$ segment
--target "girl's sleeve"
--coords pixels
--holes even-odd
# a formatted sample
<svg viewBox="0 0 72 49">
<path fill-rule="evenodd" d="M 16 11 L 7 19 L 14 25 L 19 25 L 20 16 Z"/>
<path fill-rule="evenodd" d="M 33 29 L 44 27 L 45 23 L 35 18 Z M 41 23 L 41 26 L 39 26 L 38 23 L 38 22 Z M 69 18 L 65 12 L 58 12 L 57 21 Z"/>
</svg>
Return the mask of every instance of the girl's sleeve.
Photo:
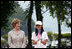
<svg viewBox="0 0 72 49">
<path fill-rule="evenodd" d="M 32 35 L 31 40 L 35 40 L 35 35 L 33 31 Z"/>
<path fill-rule="evenodd" d="M 44 36 L 45 37 L 43 38 L 48 39 L 47 33 L 45 31 Z"/>
</svg>

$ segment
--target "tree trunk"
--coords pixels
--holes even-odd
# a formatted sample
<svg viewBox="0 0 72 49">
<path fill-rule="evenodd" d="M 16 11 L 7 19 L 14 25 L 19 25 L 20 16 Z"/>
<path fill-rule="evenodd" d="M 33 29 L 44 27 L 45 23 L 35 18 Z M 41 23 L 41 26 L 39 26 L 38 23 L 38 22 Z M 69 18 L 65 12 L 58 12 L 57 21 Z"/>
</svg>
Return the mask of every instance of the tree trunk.
<svg viewBox="0 0 72 49">
<path fill-rule="evenodd" d="M 41 2 L 42 1 L 35 1 L 35 8 L 36 12 L 37 22 L 39 20 L 40 21 L 44 20 L 43 19 L 41 12 L 41 4 L 40 6 Z"/>
<path fill-rule="evenodd" d="M 59 21 L 57 16 L 58 26 L 58 33 L 59 31 L 58 36 L 58 48 L 62 47 L 61 46 L 61 30 L 60 19 Z"/>
<path fill-rule="evenodd" d="M 32 35 L 31 24 L 31 19 L 33 11 L 33 1 L 30 2 L 30 7 L 28 17 L 29 15 L 28 20 L 28 25 L 27 23 L 28 27 L 28 43 L 27 48 L 32 48 L 31 35 L 32 37 L 31 33 Z"/>
</svg>

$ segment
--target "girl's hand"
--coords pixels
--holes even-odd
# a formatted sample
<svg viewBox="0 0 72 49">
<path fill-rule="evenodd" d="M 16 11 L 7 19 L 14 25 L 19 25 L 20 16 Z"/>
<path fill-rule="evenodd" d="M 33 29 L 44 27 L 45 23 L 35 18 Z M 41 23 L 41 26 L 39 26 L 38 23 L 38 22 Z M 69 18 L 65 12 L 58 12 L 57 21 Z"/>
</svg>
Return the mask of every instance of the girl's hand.
<svg viewBox="0 0 72 49">
<path fill-rule="evenodd" d="M 42 45 L 43 44 L 46 45 L 46 43 L 48 40 L 47 39 L 43 41 L 41 40 Z"/>
<path fill-rule="evenodd" d="M 37 41 L 33 40 L 32 42 L 35 46 L 37 43 Z"/>
</svg>

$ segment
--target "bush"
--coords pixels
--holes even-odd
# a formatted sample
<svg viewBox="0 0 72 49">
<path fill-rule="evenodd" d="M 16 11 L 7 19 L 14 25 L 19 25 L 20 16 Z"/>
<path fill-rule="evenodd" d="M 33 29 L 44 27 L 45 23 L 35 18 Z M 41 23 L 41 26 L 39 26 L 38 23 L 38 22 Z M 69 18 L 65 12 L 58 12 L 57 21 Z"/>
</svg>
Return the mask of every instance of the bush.
<svg viewBox="0 0 72 49">
<path fill-rule="evenodd" d="M 50 30 L 47 34 L 50 40 L 52 41 L 53 37 L 52 36 L 53 34 Z"/>
<path fill-rule="evenodd" d="M 58 34 L 56 33 L 53 34 L 53 32 L 49 31 L 47 34 L 51 41 L 52 41 L 52 40 L 54 36 L 55 40 L 58 40 Z M 61 38 L 69 38 L 67 39 L 71 38 L 71 33 L 64 33 L 66 34 L 61 34 Z M 52 35 L 53 35 L 53 36 L 52 37 Z"/>
<path fill-rule="evenodd" d="M 8 34 L 6 34 L 2 36 L 7 42 L 8 39 Z"/>
</svg>

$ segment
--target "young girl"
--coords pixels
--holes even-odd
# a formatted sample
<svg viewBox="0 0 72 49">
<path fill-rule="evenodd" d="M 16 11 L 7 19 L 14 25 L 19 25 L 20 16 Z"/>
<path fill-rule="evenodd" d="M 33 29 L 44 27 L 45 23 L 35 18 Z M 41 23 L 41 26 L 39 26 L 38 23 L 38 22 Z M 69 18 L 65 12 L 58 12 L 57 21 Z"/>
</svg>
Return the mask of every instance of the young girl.
<svg viewBox="0 0 72 49">
<path fill-rule="evenodd" d="M 32 39 L 31 37 L 32 41 L 32 45 L 35 47 L 33 48 L 46 48 L 47 47 L 48 37 L 46 31 L 45 33 L 43 29 L 42 22 L 41 21 L 37 21 L 36 24 L 35 32 L 32 33 Z"/>
</svg>

